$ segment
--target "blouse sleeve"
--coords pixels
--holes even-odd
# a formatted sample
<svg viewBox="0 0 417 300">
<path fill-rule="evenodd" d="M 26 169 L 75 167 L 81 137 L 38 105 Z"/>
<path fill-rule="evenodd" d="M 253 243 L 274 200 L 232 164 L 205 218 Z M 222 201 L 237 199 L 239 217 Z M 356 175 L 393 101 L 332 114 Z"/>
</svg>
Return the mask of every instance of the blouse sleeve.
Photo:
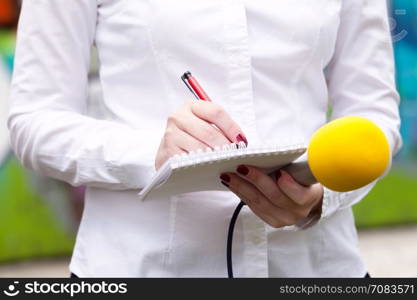
<svg viewBox="0 0 417 300">
<path fill-rule="evenodd" d="M 395 69 L 393 55 L 393 50 L 387 11 L 387 2 L 382 0 L 357 0 L 353 1 L 343 1 L 342 11 L 337 43 L 334 55 L 326 70 L 330 100 L 333 108 L 332 119 L 350 115 L 358 115 L 369 119 L 376 123 L 384 132 L 389 142 L 392 156 L 400 149 L 402 142 L 399 130 L 400 125 L 399 108 L 399 96 L 396 90 L 395 81 Z M 343 193 L 336 192 L 325 189 L 321 218 L 327 218 L 337 211 L 350 206 L 358 202 L 371 190 L 375 182 L 367 186 L 351 192 Z"/>
<path fill-rule="evenodd" d="M 157 134 L 133 128 L 115 121 L 99 120 L 86 116 L 88 73 L 90 63 L 91 47 L 94 42 L 97 18 L 97 0 L 24 0 L 18 30 L 17 46 L 11 92 L 11 107 L 8 120 L 12 148 L 17 156 L 24 165 L 42 174 L 62 180 L 74 185 L 85 185 L 113 189 L 139 189 L 144 187 L 149 177 L 155 172 L 154 163 L 154 156 L 159 143 Z M 146 140 L 146 148 L 142 145 Z"/>
</svg>

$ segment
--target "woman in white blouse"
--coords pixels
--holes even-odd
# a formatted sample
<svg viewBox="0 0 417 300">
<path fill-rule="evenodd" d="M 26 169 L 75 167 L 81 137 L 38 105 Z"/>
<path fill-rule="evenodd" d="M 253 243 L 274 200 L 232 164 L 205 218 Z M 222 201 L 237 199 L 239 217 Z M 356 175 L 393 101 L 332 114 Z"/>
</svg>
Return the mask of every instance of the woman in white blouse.
<svg viewBox="0 0 417 300">
<path fill-rule="evenodd" d="M 302 187 L 284 172 L 276 182 L 252 167 L 242 166 L 239 173 L 224 174 L 220 180 L 230 187 L 231 192 L 202 192 L 138 201 L 137 191 L 144 187 L 157 168 L 173 154 L 232 141 L 247 140 L 249 145 L 271 141 L 284 144 L 290 137 L 308 140 L 312 133 L 326 122 L 326 112 L 330 101 L 333 108 L 332 119 L 348 115 L 361 115 L 376 122 L 386 134 L 393 154 L 400 146 L 398 106 L 399 98 L 395 88 L 392 48 L 385 0 L 297 0 L 179 0 L 175 1 L 81 0 L 24 0 L 19 28 L 8 124 L 13 148 L 24 165 L 41 173 L 73 184 L 87 186 L 85 208 L 70 267 L 71 272 L 81 277 L 110 276 L 152 277 L 225 277 L 227 273 L 225 260 L 227 229 L 231 215 L 240 198 L 247 203 L 237 220 L 233 248 L 234 274 L 238 277 L 364 277 L 367 269 L 360 257 L 351 206 L 361 200 L 373 185 L 348 193 L 333 192 L 317 184 L 310 187 Z M 103 103 L 115 118 L 100 121 L 86 115 L 87 78 L 92 44 L 98 47 Z M 192 101 L 179 76 L 188 69 L 193 71 L 215 102 Z M 320 217 L 318 222 L 306 228 L 295 226 L 314 213 Z"/>
</svg>

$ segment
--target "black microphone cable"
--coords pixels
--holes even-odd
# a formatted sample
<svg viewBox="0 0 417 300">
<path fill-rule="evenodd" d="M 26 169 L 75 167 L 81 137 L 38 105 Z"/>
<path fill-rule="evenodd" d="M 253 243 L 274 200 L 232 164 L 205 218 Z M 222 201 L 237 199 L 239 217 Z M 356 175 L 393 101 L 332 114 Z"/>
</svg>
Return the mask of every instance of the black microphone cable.
<svg viewBox="0 0 417 300">
<path fill-rule="evenodd" d="M 228 278 L 234 278 L 233 274 L 232 255 L 232 250 L 233 236 L 235 224 L 238 216 L 243 206 L 247 204 L 241 201 L 237 206 L 234 212 L 230 221 L 228 232 L 227 243 L 227 264 Z"/>
</svg>

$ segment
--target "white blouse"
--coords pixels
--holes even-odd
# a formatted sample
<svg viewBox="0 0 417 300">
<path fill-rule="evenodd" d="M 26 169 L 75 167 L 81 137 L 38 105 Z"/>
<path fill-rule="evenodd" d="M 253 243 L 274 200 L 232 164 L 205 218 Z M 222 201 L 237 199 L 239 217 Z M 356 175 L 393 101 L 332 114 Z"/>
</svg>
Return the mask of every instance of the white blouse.
<svg viewBox="0 0 417 300">
<path fill-rule="evenodd" d="M 256 0 L 70 0 L 24 0 L 19 28 L 14 75 L 11 93 L 11 108 L 8 121 L 13 149 L 24 165 L 41 173 L 73 184 L 88 186 L 84 213 L 78 234 L 70 268 L 77 276 L 166 277 L 226 277 L 226 230 L 238 199 L 231 192 L 202 192 L 138 201 L 137 194 L 155 172 L 154 159 L 165 128 L 167 116 L 192 96 L 180 80 L 181 73 L 191 70 L 214 101 L 222 105 L 243 130 L 251 144 L 273 141 L 284 144 L 289 137 L 308 140 L 312 133 L 326 122 L 326 112 L 330 101 L 333 108 L 332 119 L 348 115 L 361 115 L 375 121 L 385 132 L 394 154 L 400 146 L 398 105 L 399 99 L 395 86 L 393 56 L 385 0 Z M 351 208 L 371 189 L 371 185 L 353 192 L 337 193 L 326 189 L 321 220 L 313 226 L 303 230 L 294 226 L 276 229 L 267 225 L 245 207 L 238 218 L 233 245 L 234 274 L 238 277 L 364 276 L 367 270 L 360 256 Z M 88 75 L 92 44 L 97 46 L 100 63 L 100 77 L 104 96 L 103 103 L 112 115 L 111 119 L 99 120 L 86 115 Z"/>
</svg>

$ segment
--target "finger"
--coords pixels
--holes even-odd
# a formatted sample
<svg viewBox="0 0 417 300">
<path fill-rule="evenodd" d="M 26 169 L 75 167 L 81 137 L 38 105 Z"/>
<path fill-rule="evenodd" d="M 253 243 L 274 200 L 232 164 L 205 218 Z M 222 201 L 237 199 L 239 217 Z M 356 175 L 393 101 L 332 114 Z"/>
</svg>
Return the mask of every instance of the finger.
<svg viewBox="0 0 417 300">
<path fill-rule="evenodd" d="M 284 210 L 279 210 L 274 212 L 273 214 L 267 213 L 261 210 L 248 199 L 243 195 L 242 195 L 237 192 L 233 192 L 246 204 L 247 204 L 254 214 L 256 215 L 266 223 L 275 228 L 278 228 L 286 226 L 295 224 L 295 219 L 291 217 L 289 213 Z"/>
<path fill-rule="evenodd" d="M 288 210 L 297 210 L 299 205 L 295 203 L 284 194 L 280 189 L 276 182 L 276 181 L 256 167 L 244 165 L 240 165 L 237 169 L 237 173 L 243 178 L 247 180 L 257 187 L 265 196 L 271 203 L 281 208 L 284 208 Z"/>
<path fill-rule="evenodd" d="M 310 186 L 306 187 L 298 183 L 293 179 L 291 175 L 284 171 L 281 171 L 281 175 L 278 181 L 278 185 L 281 190 L 286 196 L 299 205 L 304 206 L 308 205 L 315 202 L 315 198 L 314 187 Z"/>
<path fill-rule="evenodd" d="M 230 142 L 234 142 L 236 143 L 242 141 L 247 144 L 247 140 L 242 130 L 238 124 L 234 121 L 231 118 L 224 109 L 220 106 L 212 102 L 202 101 L 191 103 L 191 110 L 197 117 L 217 126 L 228 139 Z"/>
<path fill-rule="evenodd" d="M 281 227 L 286 225 L 278 221 L 273 217 L 260 211 L 256 206 L 251 203 L 249 199 L 248 199 L 243 195 L 239 194 L 238 192 L 234 192 L 251 210 L 251 211 L 266 223 L 272 226 L 279 226 L 275 228 Z"/>
<path fill-rule="evenodd" d="M 213 148 L 231 143 L 223 134 L 220 130 L 216 128 L 204 120 L 197 117 L 193 114 L 182 115 L 173 115 L 175 125 L 180 129 L 206 145 L 209 147 Z"/>
<path fill-rule="evenodd" d="M 222 174 L 221 179 L 229 184 L 229 189 L 237 194 L 241 195 L 246 201 L 245 203 L 252 208 L 253 207 L 258 213 L 263 215 L 268 216 L 272 219 L 277 219 L 281 223 L 289 224 L 295 220 L 290 211 L 280 208 L 272 204 L 254 185 L 247 181 L 241 178 L 237 174 L 231 173 L 225 173 L 227 174 Z"/>
<path fill-rule="evenodd" d="M 171 141 L 175 146 L 176 146 L 186 151 L 187 152 L 196 151 L 200 149 L 205 150 L 208 146 L 204 143 L 190 135 L 186 132 L 179 129 L 179 128 L 176 128 L 169 130 L 170 132 L 168 133 L 168 129 L 166 133 L 171 134 L 172 132 Z"/>
<path fill-rule="evenodd" d="M 264 196 L 274 203 L 276 202 L 279 203 L 279 201 L 284 195 L 280 190 L 275 180 L 256 167 L 252 166 L 244 165 L 240 165 L 236 170 L 239 175 L 246 180 L 253 184 L 260 191 L 264 194 Z"/>
</svg>

